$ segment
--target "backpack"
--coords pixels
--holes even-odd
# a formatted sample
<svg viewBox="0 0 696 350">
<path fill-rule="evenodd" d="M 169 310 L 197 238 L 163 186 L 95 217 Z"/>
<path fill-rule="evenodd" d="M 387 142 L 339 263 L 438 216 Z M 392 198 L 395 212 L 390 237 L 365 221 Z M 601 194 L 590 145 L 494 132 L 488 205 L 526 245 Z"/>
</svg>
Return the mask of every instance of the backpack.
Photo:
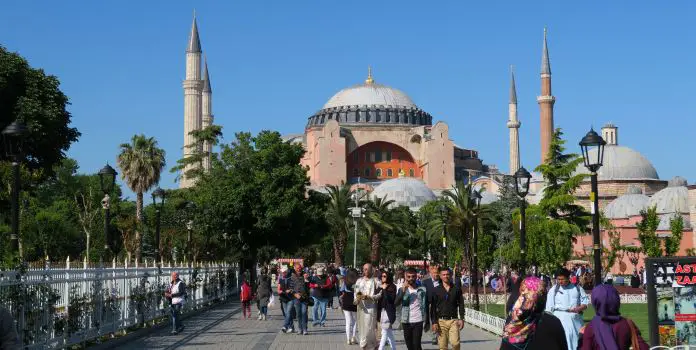
<svg viewBox="0 0 696 350">
<path fill-rule="evenodd" d="M 251 299 L 251 289 L 247 284 L 243 284 L 241 288 L 241 290 L 240 297 L 241 301 L 250 301 Z"/>
</svg>

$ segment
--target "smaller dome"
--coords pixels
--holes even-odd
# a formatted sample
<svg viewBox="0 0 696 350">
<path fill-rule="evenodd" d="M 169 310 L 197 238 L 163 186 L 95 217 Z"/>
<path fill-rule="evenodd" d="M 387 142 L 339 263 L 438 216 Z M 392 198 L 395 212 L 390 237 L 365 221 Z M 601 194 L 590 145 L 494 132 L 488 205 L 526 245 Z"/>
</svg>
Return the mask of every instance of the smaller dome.
<svg viewBox="0 0 696 350">
<path fill-rule="evenodd" d="M 671 229 L 671 221 L 674 217 L 674 214 L 664 214 L 659 216 L 660 221 L 657 228 L 657 231 L 670 231 Z M 682 216 L 683 218 L 683 227 L 685 230 L 692 229 L 691 224 L 689 218 L 687 217 Z"/>
<path fill-rule="evenodd" d="M 688 190 L 686 186 L 669 186 L 655 193 L 650 200 L 649 206 L 655 206 L 658 214 L 689 213 L 688 196 Z"/>
<path fill-rule="evenodd" d="M 638 189 L 639 193 L 631 193 L 629 188 L 629 194 L 622 195 L 611 202 L 604 208 L 604 213 L 607 218 L 612 219 L 622 219 L 640 215 L 640 212 L 648 207 L 650 201 L 649 197 L 641 193 L 639 188 L 632 187 Z"/>
<path fill-rule="evenodd" d="M 684 187 L 688 184 L 686 179 L 682 177 L 678 176 L 675 176 L 675 177 L 669 180 L 668 183 L 668 187 Z"/>
<path fill-rule="evenodd" d="M 484 187 L 480 185 L 476 185 L 475 184 L 474 189 L 480 193 L 482 198 L 481 199 L 480 203 L 481 205 L 490 204 L 499 200 L 499 195 L 496 193 L 490 191 Z"/>
<path fill-rule="evenodd" d="M 426 186 L 424 182 L 416 178 L 408 177 L 401 177 L 387 180 L 378 185 L 371 194 L 372 198 L 377 197 L 395 201 L 391 207 L 403 206 L 407 206 L 410 210 L 415 211 L 419 210 L 425 203 L 436 199 L 434 192 Z"/>
</svg>

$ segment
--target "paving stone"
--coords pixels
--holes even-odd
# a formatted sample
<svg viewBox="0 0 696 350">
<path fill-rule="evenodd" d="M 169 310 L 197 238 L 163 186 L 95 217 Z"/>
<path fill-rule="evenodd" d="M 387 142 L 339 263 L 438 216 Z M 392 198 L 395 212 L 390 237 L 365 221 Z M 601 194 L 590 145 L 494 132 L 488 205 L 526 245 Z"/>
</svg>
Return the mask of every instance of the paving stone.
<svg viewBox="0 0 696 350">
<path fill-rule="evenodd" d="M 267 349 L 280 350 L 316 350 L 360 349 L 357 345 L 347 346 L 346 341 L 343 314 L 340 309 L 328 309 L 326 327 L 312 327 L 310 307 L 309 335 L 285 334 L 279 331 L 283 324 L 282 312 L 277 305 L 269 311 L 269 319 L 265 321 L 256 320 L 256 309 L 252 305 L 252 319 L 242 319 L 239 302 L 232 302 L 214 308 L 184 321 L 185 330 L 177 335 L 169 335 L 170 329 L 166 328 L 134 340 L 128 344 L 120 346 L 121 349 L 195 349 L 212 350 L 216 349 L 263 350 Z M 493 350 L 499 348 L 500 338 L 468 324 L 461 333 L 462 349 L 469 350 Z M 400 330 L 395 330 L 396 348 L 405 349 L 403 335 Z M 430 343 L 430 332 L 423 335 L 423 349 L 438 349 Z"/>
</svg>

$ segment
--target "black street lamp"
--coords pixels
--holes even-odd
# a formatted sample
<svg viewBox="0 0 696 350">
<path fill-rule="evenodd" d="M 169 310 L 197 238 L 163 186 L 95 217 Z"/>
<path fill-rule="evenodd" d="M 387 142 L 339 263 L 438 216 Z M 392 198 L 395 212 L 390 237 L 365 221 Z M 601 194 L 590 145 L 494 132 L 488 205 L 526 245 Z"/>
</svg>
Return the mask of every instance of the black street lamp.
<svg viewBox="0 0 696 350">
<path fill-rule="evenodd" d="M 473 254 L 472 269 L 473 276 L 472 277 L 472 286 L 474 289 L 474 304 L 475 310 L 479 310 L 480 306 L 479 302 L 478 279 L 478 266 L 477 247 L 478 225 L 478 213 L 480 206 L 480 202 L 482 198 L 480 192 L 472 188 L 471 197 L 472 202 L 474 206 L 473 216 L 474 215 L 472 242 L 472 250 Z"/>
<path fill-rule="evenodd" d="M 106 255 L 111 251 L 110 246 L 111 239 L 109 227 L 110 219 L 110 195 L 115 184 L 116 176 L 119 174 L 107 163 L 98 173 L 100 181 L 100 186 L 104 196 L 102 200 L 102 206 L 104 210 L 104 223 L 105 243 L 104 247 Z"/>
<path fill-rule="evenodd" d="M 19 231 L 19 203 L 20 181 L 20 161 L 22 157 L 23 145 L 25 137 L 28 131 L 25 125 L 20 121 L 15 121 L 2 130 L 5 150 L 7 157 L 11 159 L 13 177 L 13 181 L 11 199 L 11 213 L 12 217 L 10 238 L 11 242 L 11 251 L 18 252 L 19 247 L 18 243 Z"/>
<path fill-rule="evenodd" d="M 439 209 L 442 223 L 443 223 L 443 227 L 442 246 L 444 253 L 444 257 L 443 262 L 446 267 L 448 262 L 447 257 L 447 226 L 449 215 L 449 209 L 447 205 L 443 204 L 442 203 Z"/>
<path fill-rule="evenodd" d="M 594 286 L 602 284 L 601 261 L 601 247 L 599 221 L 598 189 L 597 172 L 603 163 L 605 140 L 592 129 L 583 137 L 579 144 L 582 150 L 585 167 L 590 171 L 591 179 L 591 187 L 590 200 L 592 203 L 591 209 L 593 226 L 592 228 L 593 234 L 594 278 Z"/>
<path fill-rule="evenodd" d="M 161 213 L 162 209 L 163 211 L 166 194 L 167 193 L 158 186 L 152 193 L 153 204 L 155 208 L 156 212 L 156 230 L 155 235 L 156 257 L 156 263 L 158 267 L 161 259 L 160 240 Z"/>
<path fill-rule="evenodd" d="M 524 167 L 520 167 L 514 175 L 515 181 L 515 190 L 517 194 L 521 199 L 520 208 L 520 249 L 521 259 L 520 272 L 523 277 L 526 273 L 526 216 L 525 218 L 526 202 L 525 198 L 529 191 L 530 182 L 532 176 Z"/>
</svg>

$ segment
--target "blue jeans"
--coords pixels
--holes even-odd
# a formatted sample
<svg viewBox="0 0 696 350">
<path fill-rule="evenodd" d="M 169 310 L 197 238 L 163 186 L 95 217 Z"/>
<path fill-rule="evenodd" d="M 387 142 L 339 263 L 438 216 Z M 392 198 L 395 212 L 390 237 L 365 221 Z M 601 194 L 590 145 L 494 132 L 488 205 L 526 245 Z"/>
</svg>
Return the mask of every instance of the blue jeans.
<svg viewBox="0 0 696 350">
<path fill-rule="evenodd" d="M 300 332 L 307 330 L 307 325 L 308 321 L 307 316 L 307 310 L 308 304 L 297 299 L 294 299 L 287 303 L 285 322 L 284 328 L 289 329 L 294 329 L 293 319 L 295 315 L 298 322 L 298 327 Z"/>
<path fill-rule="evenodd" d="M 307 330 L 307 325 L 308 321 L 307 316 L 307 310 L 308 304 L 297 299 L 293 299 L 293 300 L 287 303 L 286 315 L 284 328 L 289 329 L 294 329 L 293 324 L 292 310 L 294 310 L 298 321 L 298 327 L 300 332 Z"/>
<path fill-rule="evenodd" d="M 260 311 L 263 315 L 267 315 L 268 311 L 268 307 L 266 306 L 261 306 Z"/>
<path fill-rule="evenodd" d="M 174 332 L 178 331 L 178 329 L 182 327 L 181 321 L 179 319 L 180 311 L 182 307 L 182 304 L 171 304 L 170 309 L 170 316 L 172 324 L 172 332 Z"/>
<path fill-rule="evenodd" d="M 326 320 L 326 311 L 328 300 L 327 298 L 314 298 L 315 302 L 314 301 L 313 314 L 313 325 L 324 324 Z"/>
</svg>

